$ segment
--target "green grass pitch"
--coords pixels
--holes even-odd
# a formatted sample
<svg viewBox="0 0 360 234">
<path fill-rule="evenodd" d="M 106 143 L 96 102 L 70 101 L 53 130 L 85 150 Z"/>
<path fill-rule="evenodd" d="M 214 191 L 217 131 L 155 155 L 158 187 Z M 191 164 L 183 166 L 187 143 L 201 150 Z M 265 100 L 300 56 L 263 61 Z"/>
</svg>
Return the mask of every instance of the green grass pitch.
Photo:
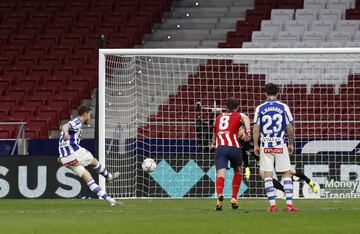
<svg viewBox="0 0 360 234">
<path fill-rule="evenodd" d="M 152 200 L 143 199 L 131 200 L 124 200 L 125 206 L 110 207 L 103 201 L 94 199 L 90 200 L 14 200 L 1 199 L 0 204 L 0 234 L 24 234 L 29 233 L 38 234 L 42 233 L 51 234 L 67 234 L 138 233 L 166 233 L 170 234 L 181 233 L 240 233 L 244 234 L 255 233 L 259 234 L 264 233 L 312 233 L 316 234 L 323 233 L 360 233 L 360 200 L 295 200 L 296 205 L 302 210 L 297 213 L 286 213 L 282 211 L 275 213 L 269 213 L 265 211 L 267 204 L 266 200 L 239 200 L 240 210 L 231 210 L 228 198 L 225 202 L 224 210 L 220 213 L 214 210 L 215 199 L 208 199 Z M 284 200 L 277 200 L 280 209 L 284 208 Z"/>
</svg>

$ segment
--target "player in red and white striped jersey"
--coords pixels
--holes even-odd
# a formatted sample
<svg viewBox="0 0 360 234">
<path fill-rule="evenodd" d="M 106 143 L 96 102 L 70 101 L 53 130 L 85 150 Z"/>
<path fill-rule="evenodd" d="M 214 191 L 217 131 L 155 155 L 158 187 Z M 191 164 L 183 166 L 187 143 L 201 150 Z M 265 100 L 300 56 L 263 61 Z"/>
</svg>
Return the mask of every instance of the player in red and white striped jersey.
<svg viewBox="0 0 360 234">
<path fill-rule="evenodd" d="M 234 175 L 232 183 L 232 195 L 231 204 L 234 210 L 238 208 L 237 198 L 238 192 L 241 182 L 241 169 L 242 161 L 240 145 L 238 140 L 239 138 L 239 130 L 243 123 L 245 126 L 247 136 L 247 140 L 250 140 L 251 135 L 250 128 L 250 120 L 245 114 L 239 113 L 237 111 L 239 105 L 239 101 L 235 99 L 228 99 L 226 102 L 226 112 L 222 113 L 218 115 L 215 122 L 213 138 L 211 147 L 215 147 L 216 185 L 217 193 L 218 197 L 217 201 L 216 210 L 222 210 L 223 199 L 223 190 L 225 181 L 226 169 L 230 160 L 231 166 L 234 170 Z"/>
</svg>

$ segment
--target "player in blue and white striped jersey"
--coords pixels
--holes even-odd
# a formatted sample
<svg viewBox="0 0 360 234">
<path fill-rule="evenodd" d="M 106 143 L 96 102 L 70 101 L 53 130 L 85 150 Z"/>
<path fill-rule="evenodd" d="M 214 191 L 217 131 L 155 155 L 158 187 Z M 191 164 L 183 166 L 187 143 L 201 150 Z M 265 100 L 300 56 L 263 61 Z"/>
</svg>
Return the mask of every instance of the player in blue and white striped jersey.
<svg viewBox="0 0 360 234">
<path fill-rule="evenodd" d="M 291 178 L 291 167 L 289 155 L 294 153 L 294 139 L 293 118 L 288 106 L 277 99 L 277 86 L 271 83 L 266 85 L 266 91 L 267 101 L 257 107 L 255 113 L 254 117 L 253 138 L 255 154 L 260 156 L 260 169 L 264 175 L 265 189 L 270 205 L 268 211 L 272 212 L 278 210 L 275 200 L 275 191 L 272 178 L 275 164 L 275 170 L 282 173 L 285 193 L 286 195 L 286 211 L 298 211 L 298 209 L 292 205 L 293 189 L 293 182 Z M 286 146 L 285 136 L 285 132 L 287 135 L 288 144 Z M 259 144 L 259 136 L 260 138 L 260 147 Z"/>
<path fill-rule="evenodd" d="M 96 183 L 87 169 L 84 168 L 87 166 L 92 166 L 95 171 L 100 174 L 104 176 L 107 180 L 107 182 L 111 182 L 119 178 L 119 172 L 112 174 L 107 171 L 104 166 L 99 163 L 93 156 L 90 152 L 80 146 L 81 130 L 82 125 L 91 119 L 91 108 L 84 106 L 80 106 L 77 111 L 77 117 L 62 126 L 62 131 L 60 135 L 59 142 L 59 161 L 66 167 L 73 171 L 86 182 L 91 191 L 108 202 L 112 206 L 121 204 L 112 198 L 102 189 Z"/>
</svg>

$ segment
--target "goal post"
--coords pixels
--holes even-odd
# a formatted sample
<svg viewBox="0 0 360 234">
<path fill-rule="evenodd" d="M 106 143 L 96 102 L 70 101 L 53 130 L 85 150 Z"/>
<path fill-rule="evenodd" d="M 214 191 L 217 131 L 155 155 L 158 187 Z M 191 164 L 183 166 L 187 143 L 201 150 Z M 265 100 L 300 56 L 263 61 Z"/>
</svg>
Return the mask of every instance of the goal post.
<svg viewBox="0 0 360 234">
<path fill-rule="evenodd" d="M 360 159 L 359 155 L 360 129 L 360 48 L 290 48 L 284 49 L 271 48 L 267 49 L 99 49 L 99 140 L 99 161 L 111 171 L 120 171 L 120 180 L 110 185 L 106 185 L 105 181 L 100 175 L 98 184 L 116 198 L 139 197 L 182 198 L 190 197 L 203 198 L 213 197 L 215 193 L 215 180 L 214 155 L 207 146 L 211 136 L 213 119 L 223 106 L 225 99 L 233 97 L 240 100 L 240 111 L 248 114 L 252 120 L 255 107 L 265 101 L 264 88 L 266 83 L 275 83 L 279 88 L 279 99 L 288 104 L 295 118 L 295 156 L 291 158 L 293 166 L 302 171 L 321 187 L 319 194 L 313 194 L 305 182 L 295 180 L 294 197 L 317 198 L 360 198 Z M 241 197 L 264 197 L 263 185 L 255 159 L 250 157 L 251 177 L 249 182 L 243 181 L 240 190 Z M 158 165 L 156 170 L 150 173 L 142 172 L 141 162 L 148 157 L 153 158 Z M 230 196 L 232 171 L 228 169 L 225 187 L 225 196 Z"/>
</svg>

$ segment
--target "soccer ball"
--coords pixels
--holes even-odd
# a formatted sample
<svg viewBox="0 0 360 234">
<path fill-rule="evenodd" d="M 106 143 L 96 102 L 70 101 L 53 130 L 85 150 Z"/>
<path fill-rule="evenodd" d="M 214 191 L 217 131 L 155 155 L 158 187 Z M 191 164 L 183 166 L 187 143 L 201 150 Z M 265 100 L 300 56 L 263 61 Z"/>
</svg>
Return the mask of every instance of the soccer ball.
<svg viewBox="0 0 360 234">
<path fill-rule="evenodd" d="M 153 172 L 156 168 L 157 164 L 156 163 L 153 159 L 149 158 L 148 158 L 144 160 L 142 164 L 142 169 L 146 172 Z"/>
</svg>

